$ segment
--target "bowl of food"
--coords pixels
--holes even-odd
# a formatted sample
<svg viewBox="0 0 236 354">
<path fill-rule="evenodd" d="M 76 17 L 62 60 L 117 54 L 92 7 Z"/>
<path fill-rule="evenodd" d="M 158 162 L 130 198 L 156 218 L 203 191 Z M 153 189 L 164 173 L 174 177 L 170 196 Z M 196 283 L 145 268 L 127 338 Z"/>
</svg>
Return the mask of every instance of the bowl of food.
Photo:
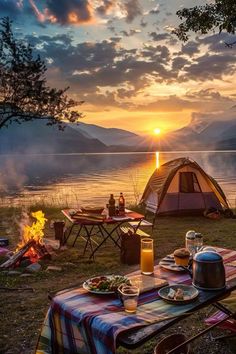
<svg viewBox="0 0 236 354">
<path fill-rule="evenodd" d="M 158 291 L 158 295 L 164 300 L 167 302 L 180 305 L 182 304 L 186 304 L 196 300 L 199 294 L 199 291 L 193 286 L 186 285 L 182 284 L 173 284 L 175 285 L 167 286 L 162 288 Z"/>
</svg>

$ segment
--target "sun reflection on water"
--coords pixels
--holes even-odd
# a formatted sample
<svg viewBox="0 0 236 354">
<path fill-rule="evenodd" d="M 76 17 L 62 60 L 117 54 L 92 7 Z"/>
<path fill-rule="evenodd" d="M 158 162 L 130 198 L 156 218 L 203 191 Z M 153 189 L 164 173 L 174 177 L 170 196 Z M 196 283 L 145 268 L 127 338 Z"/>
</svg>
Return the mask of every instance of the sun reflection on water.
<svg viewBox="0 0 236 354">
<path fill-rule="evenodd" d="M 160 166 L 159 152 L 158 151 L 154 154 L 156 154 L 156 168 L 157 170 Z"/>
</svg>

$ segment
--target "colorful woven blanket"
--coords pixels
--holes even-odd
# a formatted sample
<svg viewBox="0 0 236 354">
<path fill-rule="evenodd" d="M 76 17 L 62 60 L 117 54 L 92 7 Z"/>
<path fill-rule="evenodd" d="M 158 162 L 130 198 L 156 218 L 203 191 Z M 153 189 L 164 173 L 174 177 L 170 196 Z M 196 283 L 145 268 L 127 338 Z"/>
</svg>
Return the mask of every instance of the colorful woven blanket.
<svg viewBox="0 0 236 354">
<path fill-rule="evenodd" d="M 116 349 L 116 339 L 118 334 L 128 329 L 136 328 L 168 319 L 190 311 L 196 306 L 196 302 L 180 306 L 167 303 L 159 298 L 157 290 L 152 290 L 140 295 L 138 307 L 136 314 L 127 314 L 124 309 L 119 299 L 114 295 L 99 295 L 89 293 L 82 288 L 78 288 L 57 295 L 52 302 L 43 326 L 38 344 L 36 354 L 43 354 L 77 353 L 86 354 L 108 354 L 115 353 Z M 170 285 L 178 283 L 187 284 L 191 284 L 191 280 L 188 274 L 176 273 L 164 270 L 163 271 L 158 265 L 155 269 L 155 276 L 163 279 L 167 279 Z M 226 262 L 236 259 L 236 252 L 228 250 L 220 250 Z M 232 267 L 226 267 L 227 278 L 236 277 L 236 270 Z M 140 273 L 136 272 L 131 274 L 133 275 Z"/>
</svg>

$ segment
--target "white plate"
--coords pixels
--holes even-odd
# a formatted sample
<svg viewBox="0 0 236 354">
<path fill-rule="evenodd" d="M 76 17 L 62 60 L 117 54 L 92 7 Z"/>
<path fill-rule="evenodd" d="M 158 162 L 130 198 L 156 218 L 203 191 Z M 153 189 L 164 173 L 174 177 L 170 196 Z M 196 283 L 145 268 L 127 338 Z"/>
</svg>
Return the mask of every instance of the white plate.
<svg viewBox="0 0 236 354">
<path fill-rule="evenodd" d="M 175 264 L 175 262 L 173 254 L 169 255 L 160 260 L 159 265 L 159 266 L 167 270 L 173 271 L 176 272 L 187 272 L 185 271 L 187 270 L 182 267 Z"/>
<path fill-rule="evenodd" d="M 91 289 L 92 281 L 95 279 L 99 279 L 100 277 L 102 281 L 103 280 L 102 277 L 103 278 L 106 277 L 108 281 L 109 280 L 117 278 L 120 278 L 120 282 L 118 281 L 119 279 L 117 279 L 118 283 L 117 287 L 120 285 L 125 281 L 129 282 L 129 279 L 123 276 L 117 275 L 108 275 L 104 276 L 98 276 L 91 278 L 87 280 L 83 283 L 83 288 L 89 292 L 95 294 L 103 295 L 108 294 L 114 294 L 115 292 L 115 290 L 107 290 L 105 291 L 101 290 Z M 123 282 L 121 281 L 124 280 Z"/>
</svg>

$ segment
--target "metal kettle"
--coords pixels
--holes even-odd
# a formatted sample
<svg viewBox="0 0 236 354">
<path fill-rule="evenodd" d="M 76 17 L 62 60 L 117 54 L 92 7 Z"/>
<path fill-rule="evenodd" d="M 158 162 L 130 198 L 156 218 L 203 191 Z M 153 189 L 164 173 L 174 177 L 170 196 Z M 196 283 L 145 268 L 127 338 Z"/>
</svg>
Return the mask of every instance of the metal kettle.
<svg viewBox="0 0 236 354">
<path fill-rule="evenodd" d="M 219 253 L 212 251 L 204 251 L 196 253 L 194 256 L 192 268 L 193 284 L 196 288 L 204 290 L 219 290 L 225 288 L 225 270 L 222 257 Z"/>
</svg>

